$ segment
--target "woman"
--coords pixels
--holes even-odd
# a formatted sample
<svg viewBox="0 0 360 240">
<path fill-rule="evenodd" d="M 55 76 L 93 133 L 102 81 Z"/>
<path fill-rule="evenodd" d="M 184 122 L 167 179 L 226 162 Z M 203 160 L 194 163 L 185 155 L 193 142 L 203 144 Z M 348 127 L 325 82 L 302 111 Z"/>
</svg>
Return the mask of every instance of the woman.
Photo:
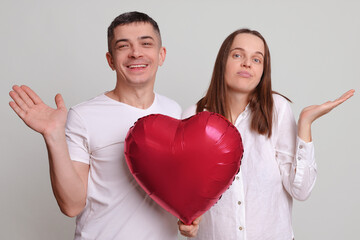
<svg viewBox="0 0 360 240">
<path fill-rule="evenodd" d="M 294 238 L 291 222 L 292 199 L 304 200 L 308 198 L 316 180 L 316 166 L 313 147 L 311 140 L 311 125 L 314 120 L 325 114 L 349 98 L 354 94 L 354 90 L 350 90 L 337 100 L 328 102 L 321 105 L 308 107 L 302 110 L 297 126 L 288 99 L 272 90 L 271 81 L 270 53 L 265 40 L 259 32 L 246 29 L 240 29 L 229 35 L 222 44 L 216 60 L 210 85 L 206 95 L 194 106 L 183 113 L 185 118 L 202 111 L 212 111 L 223 115 L 237 127 L 243 139 L 244 151 L 241 168 L 230 188 L 225 192 L 220 200 L 206 213 L 202 217 L 201 224 L 198 218 L 190 227 L 179 222 L 179 230 L 185 236 L 201 239 L 228 240 L 235 239 L 260 240 L 290 240 Z"/>
</svg>

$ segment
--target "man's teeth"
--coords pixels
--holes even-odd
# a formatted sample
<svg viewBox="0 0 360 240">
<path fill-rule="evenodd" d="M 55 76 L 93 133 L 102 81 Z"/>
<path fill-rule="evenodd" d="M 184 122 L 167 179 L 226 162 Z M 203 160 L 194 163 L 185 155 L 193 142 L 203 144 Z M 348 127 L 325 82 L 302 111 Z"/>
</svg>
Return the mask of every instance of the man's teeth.
<svg viewBox="0 0 360 240">
<path fill-rule="evenodd" d="M 130 65 L 129 68 L 133 68 L 146 67 L 145 63 L 144 65 Z"/>
</svg>

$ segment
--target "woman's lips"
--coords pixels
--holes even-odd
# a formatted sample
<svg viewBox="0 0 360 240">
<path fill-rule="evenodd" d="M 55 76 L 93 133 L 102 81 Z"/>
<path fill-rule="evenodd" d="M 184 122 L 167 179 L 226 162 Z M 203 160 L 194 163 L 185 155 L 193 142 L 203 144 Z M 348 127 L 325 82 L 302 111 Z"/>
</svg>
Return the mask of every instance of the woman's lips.
<svg viewBox="0 0 360 240">
<path fill-rule="evenodd" d="M 238 75 L 245 78 L 249 78 L 253 76 L 248 72 L 246 71 L 241 71 L 236 73 L 238 74 Z"/>
</svg>

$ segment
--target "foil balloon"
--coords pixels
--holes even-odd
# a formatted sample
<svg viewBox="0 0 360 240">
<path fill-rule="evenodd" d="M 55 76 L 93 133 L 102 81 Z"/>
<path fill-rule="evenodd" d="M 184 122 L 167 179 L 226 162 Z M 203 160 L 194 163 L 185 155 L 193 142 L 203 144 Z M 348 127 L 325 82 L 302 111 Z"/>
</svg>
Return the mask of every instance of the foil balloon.
<svg viewBox="0 0 360 240">
<path fill-rule="evenodd" d="M 240 167 L 243 150 L 242 140 L 240 134 L 232 124 L 219 114 L 204 111 L 184 120 L 179 120 L 160 114 L 153 114 L 139 119 L 129 131 L 125 140 L 125 156 L 130 171 L 139 184 L 151 198 L 166 210 L 178 218 L 186 224 L 188 224 L 211 208 L 218 200 L 224 191 L 228 189 Z"/>
</svg>

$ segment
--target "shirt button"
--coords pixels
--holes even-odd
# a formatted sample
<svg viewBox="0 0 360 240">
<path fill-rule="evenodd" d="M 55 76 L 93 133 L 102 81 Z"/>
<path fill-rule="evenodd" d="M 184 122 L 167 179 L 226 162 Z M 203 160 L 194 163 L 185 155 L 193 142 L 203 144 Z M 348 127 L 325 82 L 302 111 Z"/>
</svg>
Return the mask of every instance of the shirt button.
<svg viewBox="0 0 360 240">
<path fill-rule="evenodd" d="M 238 201 L 238 205 L 241 205 L 241 201 Z"/>
<path fill-rule="evenodd" d="M 243 229 L 243 227 L 240 226 L 239 229 L 241 232 Z"/>
<path fill-rule="evenodd" d="M 239 180 L 239 176 L 236 176 L 236 180 Z"/>
<path fill-rule="evenodd" d="M 296 158 L 299 160 L 301 160 L 301 157 Z"/>
<path fill-rule="evenodd" d="M 301 145 L 299 145 L 299 149 L 303 149 L 303 146 Z"/>
</svg>

